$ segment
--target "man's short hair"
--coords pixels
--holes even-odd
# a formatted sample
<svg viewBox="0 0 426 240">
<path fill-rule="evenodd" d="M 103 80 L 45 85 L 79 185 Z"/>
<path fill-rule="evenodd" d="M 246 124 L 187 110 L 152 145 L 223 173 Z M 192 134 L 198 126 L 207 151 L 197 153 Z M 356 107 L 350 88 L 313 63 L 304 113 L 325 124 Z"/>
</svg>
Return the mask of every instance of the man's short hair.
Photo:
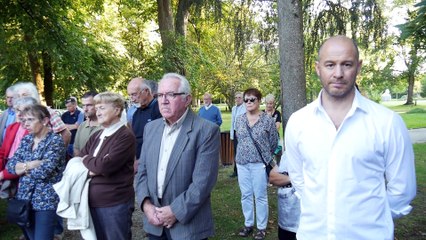
<svg viewBox="0 0 426 240">
<path fill-rule="evenodd" d="M 85 93 L 84 93 L 82 97 L 83 98 L 94 97 L 99 93 L 95 91 L 89 91 Z"/>
<path fill-rule="evenodd" d="M 67 99 L 66 98 L 65 104 L 71 103 L 76 104 L 77 103 L 77 99 L 75 97 L 71 97 Z"/>
</svg>

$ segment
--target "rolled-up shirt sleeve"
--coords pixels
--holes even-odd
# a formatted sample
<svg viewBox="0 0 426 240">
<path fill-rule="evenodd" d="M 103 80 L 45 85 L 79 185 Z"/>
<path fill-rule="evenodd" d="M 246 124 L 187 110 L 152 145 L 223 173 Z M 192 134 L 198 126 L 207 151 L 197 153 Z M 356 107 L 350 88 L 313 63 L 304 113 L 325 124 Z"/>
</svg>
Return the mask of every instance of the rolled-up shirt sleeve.
<svg viewBox="0 0 426 240">
<path fill-rule="evenodd" d="M 387 197 L 393 218 L 398 218 L 410 213 L 411 209 L 410 203 L 416 195 L 416 187 L 415 164 L 413 148 L 408 132 L 404 123 L 400 116 L 395 114 L 393 121 L 393 128 L 390 130 L 388 151 L 386 157 L 386 166 L 385 175 L 387 183 Z"/>
</svg>

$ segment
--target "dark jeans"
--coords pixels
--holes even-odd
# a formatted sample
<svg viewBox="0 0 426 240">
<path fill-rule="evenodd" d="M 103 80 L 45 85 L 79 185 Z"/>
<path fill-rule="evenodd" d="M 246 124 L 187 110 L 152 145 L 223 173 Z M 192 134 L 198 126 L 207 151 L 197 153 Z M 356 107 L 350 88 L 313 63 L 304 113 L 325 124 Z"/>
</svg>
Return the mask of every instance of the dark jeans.
<svg viewBox="0 0 426 240">
<path fill-rule="evenodd" d="M 134 210 L 134 198 L 126 203 L 117 205 L 112 207 L 96 208 L 90 208 L 90 211 L 93 222 L 95 228 L 97 239 L 108 240 L 128 240 L 132 239 L 131 227 L 132 225 L 132 214 Z"/>
<path fill-rule="evenodd" d="M 57 216 L 57 222 L 54 230 L 54 234 L 56 235 L 60 235 L 62 234 L 64 230 L 63 225 L 63 219 L 59 216 L 57 214 L 56 218 Z"/>
<path fill-rule="evenodd" d="M 163 229 L 163 234 L 161 236 L 151 235 L 153 234 L 148 234 L 148 239 L 151 240 L 172 240 L 170 233 L 170 230 L 166 228 Z M 209 238 L 204 238 L 206 239 L 202 239 L 202 240 L 206 240 Z"/>
<path fill-rule="evenodd" d="M 33 225 L 29 228 L 24 228 L 24 234 L 27 238 L 28 239 L 32 240 L 39 239 L 53 239 L 55 226 L 57 223 L 56 211 L 52 210 L 48 210 L 44 211 L 33 211 L 32 218 Z"/>
<path fill-rule="evenodd" d="M 278 239 L 281 240 L 296 240 L 296 233 L 282 229 L 283 228 L 278 227 Z"/>
<path fill-rule="evenodd" d="M 236 157 L 237 149 L 238 139 L 237 139 L 235 131 L 234 132 L 234 137 L 233 141 L 234 151 L 234 175 L 237 175 L 237 165 L 235 159 L 236 161 Z"/>
</svg>

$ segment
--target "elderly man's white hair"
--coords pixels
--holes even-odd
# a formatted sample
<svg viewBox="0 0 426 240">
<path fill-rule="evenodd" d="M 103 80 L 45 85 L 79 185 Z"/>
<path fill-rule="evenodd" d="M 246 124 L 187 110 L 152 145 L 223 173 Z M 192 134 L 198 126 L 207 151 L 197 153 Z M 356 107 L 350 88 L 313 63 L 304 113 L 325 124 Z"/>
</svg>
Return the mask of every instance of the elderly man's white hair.
<svg viewBox="0 0 426 240">
<path fill-rule="evenodd" d="M 170 78 L 174 78 L 179 80 L 180 82 L 180 86 L 178 90 L 180 92 L 186 93 L 186 94 L 190 95 L 191 93 L 191 88 L 189 83 L 187 79 L 183 76 L 179 74 L 175 73 L 166 73 L 162 78 L 160 81 L 160 82 L 165 79 Z"/>
<path fill-rule="evenodd" d="M 14 93 L 15 96 L 13 97 L 19 98 L 19 92 L 25 91 L 30 95 L 26 95 L 33 98 L 36 99 L 37 103 L 40 103 L 40 99 L 39 94 L 35 85 L 31 82 L 20 82 L 13 85 Z"/>
</svg>

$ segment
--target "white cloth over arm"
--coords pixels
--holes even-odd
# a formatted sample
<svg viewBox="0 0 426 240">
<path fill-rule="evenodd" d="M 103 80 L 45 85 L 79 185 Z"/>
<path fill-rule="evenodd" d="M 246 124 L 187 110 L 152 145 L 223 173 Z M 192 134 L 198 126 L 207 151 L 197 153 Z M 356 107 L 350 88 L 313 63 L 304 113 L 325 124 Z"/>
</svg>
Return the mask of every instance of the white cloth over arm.
<svg viewBox="0 0 426 240">
<path fill-rule="evenodd" d="M 97 240 L 96 235 L 92 220 L 90 215 L 90 211 L 88 201 L 88 194 L 90 178 L 88 178 L 88 169 L 83 165 L 81 157 L 74 157 L 68 162 L 61 181 L 53 185 L 54 188 L 60 199 L 56 213 L 63 218 L 67 218 L 67 225 L 69 230 L 80 230 L 82 237 L 87 240 Z"/>
</svg>

